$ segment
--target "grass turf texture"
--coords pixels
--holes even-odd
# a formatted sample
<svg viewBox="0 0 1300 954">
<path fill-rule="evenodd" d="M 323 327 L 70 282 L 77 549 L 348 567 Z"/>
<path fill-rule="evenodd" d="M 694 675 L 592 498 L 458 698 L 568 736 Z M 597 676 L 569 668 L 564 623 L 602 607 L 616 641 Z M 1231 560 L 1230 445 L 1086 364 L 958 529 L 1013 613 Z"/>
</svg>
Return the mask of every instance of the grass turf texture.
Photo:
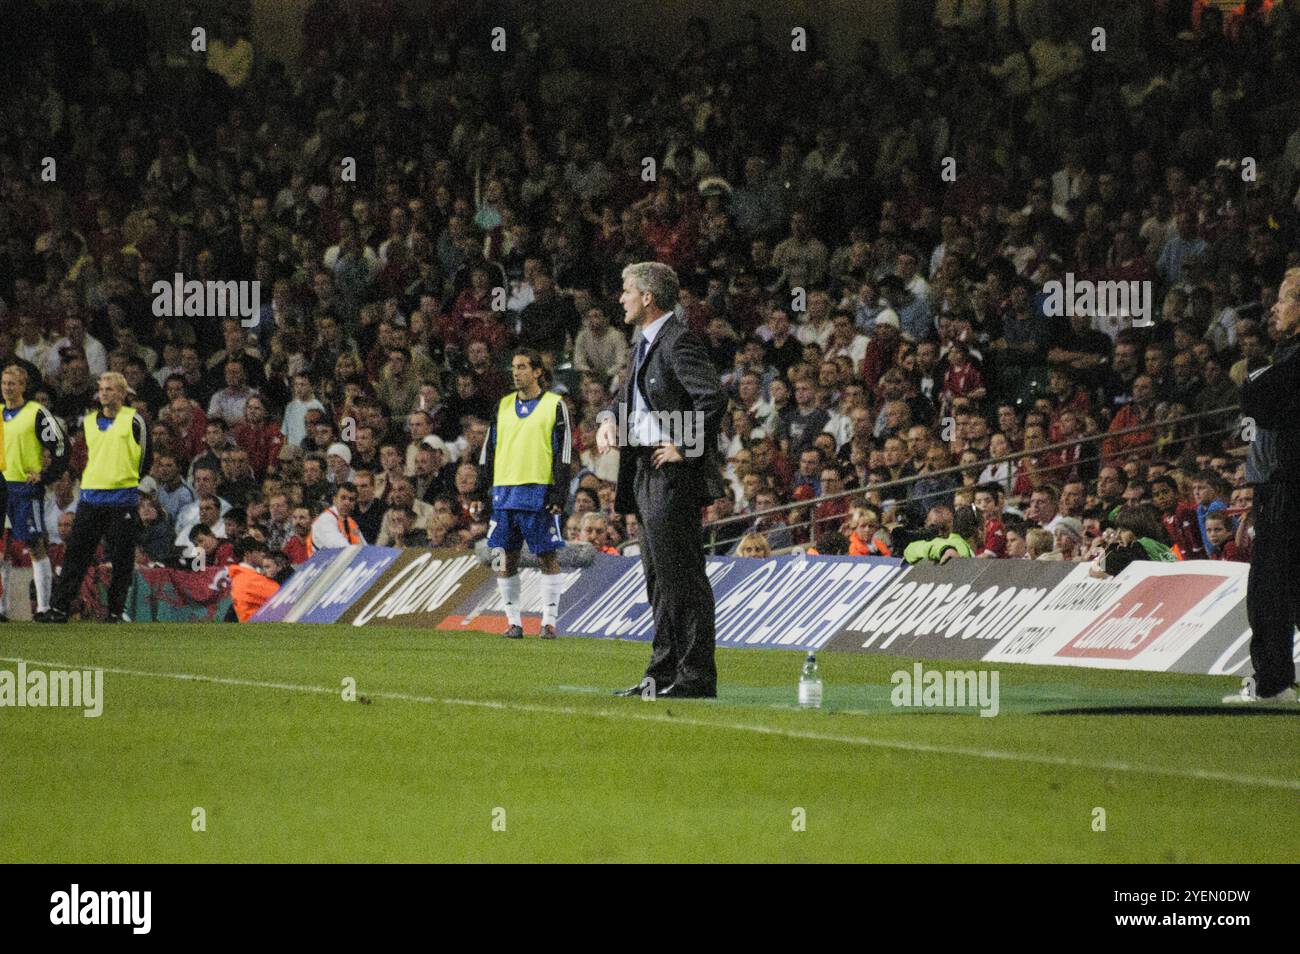
<svg viewBox="0 0 1300 954">
<path fill-rule="evenodd" d="M 995 718 L 891 707 L 889 676 L 913 660 L 831 653 L 821 654 L 827 708 L 809 713 L 792 708 L 802 656 L 784 651 L 721 650 L 719 701 L 613 700 L 607 691 L 636 681 L 648 655 L 647 644 L 572 638 L 550 642 L 413 630 L 296 625 L 7 626 L 0 628 L 0 668 L 17 669 L 13 659 L 105 667 L 103 715 L 89 720 L 77 709 L 0 708 L 0 862 L 499 861 L 1294 861 L 1300 841 L 1293 826 L 1300 747 L 1295 717 L 1199 714 L 1239 684 L 1235 679 L 1016 666 L 1000 667 L 1002 714 Z M 1191 715 L 1114 714 L 1116 709 L 1154 705 Z M 343 677 L 354 677 L 362 703 L 341 700 Z M 206 809 L 206 832 L 190 830 L 194 807 Z M 141 673 L 194 674 L 229 682 L 182 680 Z M 806 831 L 791 830 L 795 807 L 805 809 Z M 1083 706 L 1110 714 L 1044 715 Z M 1106 809 L 1106 831 L 1092 830 L 1097 807 Z M 492 830 L 496 808 L 505 808 L 505 831 Z M 975 668 L 951 660 L 935 668 Z"/>
</svg>

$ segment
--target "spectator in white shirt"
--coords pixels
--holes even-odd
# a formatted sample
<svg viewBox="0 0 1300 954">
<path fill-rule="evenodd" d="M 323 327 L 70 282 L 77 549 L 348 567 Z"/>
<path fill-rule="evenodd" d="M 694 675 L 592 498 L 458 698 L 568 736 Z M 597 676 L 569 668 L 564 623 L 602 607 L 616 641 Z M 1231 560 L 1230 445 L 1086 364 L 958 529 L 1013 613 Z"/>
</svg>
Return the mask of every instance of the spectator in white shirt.
<svg viewBox="0 0 1300 954">
<path fill-rule="evenodd" d="M 896 260 L 897 276 L 901 278 L 909 292 L 917 298 L 928 303 L 930 287 L 928 282 L 919 271 L 917 254 L 909 249 L 899 253 Z"/>
<path fill-rule="evenodd" d="M 194 508 L 198 519 L 184 527 L 183 531 L 178 532 L 175 542 L 178 547 L 187 548 L 192 544 L 191 535 L 194 528 L 200 524 L 206 524 L 218 539 L 226 539 L 227 535 L 223 515 L 230 509 L 229 505 L 212 495 L 204 495 L 194 504 L 182 509 L 181 514 L 185 515 L 188 510 Z"/>
<path fill-rule="evenodd" d="M 335 492 L 333 505 L 320 513 L 312 524 L 310 536 L 312 551 L 344 548 L 356 542 L 366 542 L 352 515 L 356 505 L 357 493 L 355 485 L 348 482 L 339 486 Z M 355 539 L 349 539 L 350 535 L 354 535 Z"/>
<path fill-rule="evenodd" d="M 58 529 L 60 516 L 65 513 L 75 513 L 79 499 L 79 489 L 70 472 L 65 471 L 49 487 L 50 492 L 45 495 L 44 510 L 44 520 L 48 535 L 48 542 L 52 544 L 60 544 L 65 542 Z"/>
<path fill-rule="evenodd" d="M 292 382 L 293 398 L 286 406 L 281 428 L 288 444 L 299 448 L 307 435 L 305 419 L 307 411 L 314 408 L 324 412 L 324 405 L 315 397 L 310 376 L 305 373 L 294 374 Z"/>
<path fill-rule="evenodd" d="M 23 313 L 18 316 L 17 325 L 17 339 L 15 343 L 15 354 L 40 369 L 47 368 L 51 345 L 42 335 L 35 316 L 30 313 Z"/>
<path fill-rule="evenodd" d="M 828 292 L 820 289 L 808 292 L 806 320 L 795 328 L 796 338 L 803 344 L 816 343 L 821 350 L 825 351 L 833 330 L 833 323 L 831 319 L 831 304 Z"/>
<path fill-rule="evenodd" d="M 44 369 L 45 374 L 51 378 L 58 375 L 62 362 L 61 350 L 66 347 L 79 348 L 85 355 L 91 376 L 96 378 L 106 372 L 108 367 L 106 350 L 101 342 L 86 332 L 84 320 L 77 315 L 69 315 L 64 322 L 64 336 L 53 343 L 50 348 Z M 164 378 L 158 383 L 163 384 Z"/>
<path fill-rule="evenodd" d="M 776 246 L 773 255 L 773 265 L 782 269 L 787 288 L 801 287 L 806 288 L 823 283 L 828 263 L 828 253 L 825 245 L 817 238 L 807 233 L 807 219 L 803 213 L 794 213 L 790 221 L 790 235 Z"/>
<path fill-rule="evenodd" d="M 226 387 L 216 392 L 212 397 L 207 412 L 209 418 L 220 417 L 230 425 L 244 422 L 246 400 L 256 392 L 246 386 L 244 366 L 238 361 L 232 359 L 225 365 L 225 375 Z"/>
<path fill-rule="evenodd" d="M 592 305 L 586 312 L 582 329 L 578 333 L 574 346 L 573 365 L 579 371 L 599 375 L 609 384 L 628 360 L 628 344 L 623 331 L 612 327 L 609 318 L 602 307 Z"/>
<path fill-rule="evenodd" d="M 193 477 L 193 491 L 196 497 L 195 501 L 179 509 L 175 521 L 178 545 L 184 545 L 189 539 L 189 533 L 193 526 L 201 521 L 201 503 L 206 497 L 216 501 L 217 509 L 216 514 L 210 513 L 214 521 L 206 521 L 211 525 L 231 509 L 231 504 L 216 495 L 218 473 L 214 468 L 200 467 L 195 470 Z"/>
<path fill-rule="evenodd" d="M 857 332 L 852 315 L 848 310 L 838 310 L 833 315 L 831 321 L 832 330 L 824 349 L 828 357 L 847 356 L 853 363 L 855 374 L 860 374 L 869 342 L 867 337 Z"/>
<path fill-rule="evenodd" d="M 184 375 L 184 367 L 181 362 L 181 351 L 180 346 L 172 342 L 164 342 L 163 351 L 160 367 L 151 374 L 160 386 L 165 388 L 167 379 L 173 375 Z"/>
<path fill-rule="evenodd" d="M 339 220 L 339 242 L 328 247 L 323 254 L 322 263 L 331 273 L 335 271 L 339 259 L 350 239 L 355 241 L 351 254 L 358 255 L 364 261 L 372 275 L 380 269 L 381 263 L 377 252 L 367 244 L 362 244 L 357 234 L 356 222 L 347 216 Z"/>
</svg>

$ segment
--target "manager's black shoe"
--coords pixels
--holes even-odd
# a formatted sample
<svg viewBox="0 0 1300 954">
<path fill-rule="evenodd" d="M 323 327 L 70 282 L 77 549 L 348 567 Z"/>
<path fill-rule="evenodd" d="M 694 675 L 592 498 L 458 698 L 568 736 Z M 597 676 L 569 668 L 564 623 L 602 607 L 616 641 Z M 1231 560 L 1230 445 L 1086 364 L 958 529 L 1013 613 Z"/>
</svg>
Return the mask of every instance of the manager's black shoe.
<svg viewBox="0 0 1300 954">
<path fill-rule="evenodd" d="M 524 631 L 520 625 L 511 625 L 504 634 L 504 638 L 511 639 L 524 639 Z"/>
<path fill-rule="evenodd" d="M 37 613 L 33 618 L 35 622 L 42 623 L 67 623 L 69 620 L 68 614 L 64 611 L 56 608 L 52 608 L 42 613 Z"/>
<path fill-rule="evenodd" d="M 7 615 L 0 611 L 0 624 L 9 622 Z"/>
<path fill-rule="evenodd" d="M 680 683 L 675 683 L 658 692 L 658 698 L 679 699 L 689 698 L 693 699 L 716 698 L 716 689 L 707 689 Z"/>
</svg>

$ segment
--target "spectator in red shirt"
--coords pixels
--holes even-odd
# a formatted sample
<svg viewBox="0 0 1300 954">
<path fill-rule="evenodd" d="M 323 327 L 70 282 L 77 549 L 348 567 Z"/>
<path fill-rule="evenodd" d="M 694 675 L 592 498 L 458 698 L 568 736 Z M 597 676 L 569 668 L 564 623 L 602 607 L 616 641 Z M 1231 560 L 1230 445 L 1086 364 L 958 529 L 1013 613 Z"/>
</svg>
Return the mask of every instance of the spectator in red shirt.
<svg viewBox="0 0 1300 954">
<path fill-rule="evenodd" d="M 190 460 L 202 455 L 206 449 L 207 415 L 201 406 L 187 396 L 183 376 L 174 375 L 167 380 L 166 388 L 170 403 L 160 411 L 159 420 L 168 426 L 174 436 L 176 450 Z"/>
<path fill-rule="evenodd" d="M 462 328 L 471 320 L 492 317 L 490 274 L 486 267 L 475 267 L 471 272 L 471 283 L 457 297 L 451 309 L 450 320 L 455 327 Z"/>
<path fill-rule="evenodd" d="M 1205 559 L 1207 554 L 1201 540 L 1196 505 L 1190 501 L 1180 499 L 1177 483 L 1172 476 L 1162 475 L 1152 479 L 1150 483 L 1153 502 L 1160 513 L 1162 522 L 1170 539 L 1172 547 L 1180 553 L 1183 559 Z"/>
<path fill-rule="evenodd" d="M 871 329 L 871 335 L 862 364 L 862 374 L 864 383 L 875 394 L 885 373 L 892 365 L 901 339 L 900 322 L 898 316 L 892 309 L 886 308 L 875 316 Z"/>
<path fill-rule="evenodd" d="M 190 537 L 193 544 L 203 551 L 203 567 L 219 567 L 228 565 L 235 562 L 233 548 L 230 541 L 219 539 L 207 524 L 199 523 L 191 530 Z"/>
<path fill-rule="evenodd" d="M 680 273 L 687 272 L 695 257 L 694 239 L 697 231 L 691 214 L 679 214 L 680 203 L 672 186 L 664 184 L 654 195 L 644 217 L 643 238 L 654 249 L 656 259 L 671 266 Z"/>
<path fill-rule="evenodd" d="M 761 474 L 773 474 L 778 487 L 790 487 L 794 474 L 788 459 L 781 451 L 773 439 L 768 437 L 757 442 L 751 449 L 753 470 Z"/>
<path fill-rule="evenodd" d="M 849 511 L 850 500 L 846 495 L 829 500 L 825 500 L 815 505 L 815 538 L 819 538 L 822 534 L 838 530 Z M 822 468 L 820 472 L 821 494 L 825 496 L 839 494 L 844 490 L 842 474 L 838 468 L 829 465 Z"/>
<path fill-rule="evenodd" d="M 467 338 L 466 357 L 469 369 L 475 376 L 477 391 L 495 402 L 512 390 L 509 376 L 493 363 L 492 347 L 491 343 L 477 338 Z M 496 353 L 499 357 L 504 347 L 499 347 Z"/>
<path fill-rule="evenodd" d="M 1062 411 L 1054 426 L 1055 430 L 1051 439 L 1052 443 L 1074 442 L 1046 454 L 1046 464 L 1053 480 L 1071 482 L 1080 480 L 1082 476 L 1081 472 L 1092 465 L 1088 459 L 1092 456 L 1091 445 L 1081 439 L 1078 417 L 1074 411 L 1067 409 Z"/>
<path fill-rule="evenodd" d="M 990 482 L 976 486 L 974 497 L 975 508 L 984 520 L 984 543 L 975 555 L 982 557 L 1002 558 L 1006 556 L 1007 535 L 1003 518 L 1004 494 L 1002 489 L 998 484 Z"/>
<path fill-rule="evenodd" d="M 281 550 L 295 566 L 303 562 L 308 558 L 307 539 L 310 533 L 313 520 L 312 510 L 304 505 L 294 509 L 292 515 L 293 524 L 292 533 Z"/>
<path fill-rule="evenodd" d="M 1205 518 L 1206 535 L 1212 547 L 1210 559 L 1239 562 L 1249 562 L 1249 558 L 1242 553 L 1233 538 L 1234 534 L 1231 518 L 1222 513 L 1212 513 Z"/>
<path fill-rule="evenodd" d="M 1122 464 L 1126 459 L 1134 458 L 1149 462 L 1153 454 L 1156 440 L 1155 419 L 1156 400 L 1154 382 L 1149 375 L 1143 374 L 1134 379 L 1132 400 L 1117 412 L 1109 428 L 1110 434 L 1149 424 L 1154 426 L 1149 430 L 1140 430 L 1118 436 L 1108 436 L 1103 442 L 1103 462 L 1107 464 Z"/>
<path fill-rule="evenodd" d="M 1067 367 L 1052 367 L 1048 375 L 1048 397 L 1051 404 L 1050 433 L 1052 443 L 1065 439 L 1059 436 L 1059 420 L 1063 413 L 1073 412 L 1080 418 L 1089 415 L 1091 408 L 1091 402 L 1087 391 L 1077 385 L 1073 371 Z"/>
<path fill-rule="evenodd" d="M 284 437 L 278 424 L 268 419 L 265 401 L 258 395 L 251 395 L 247 401 L 244 421 L 232 427 L 232 433 L 237 445 L 247 452 L 250 466 L 259 480 L 265 477 L 270 463 L 277 459 L 280 449 L 284 444 Z"/>
<path fill-rule="evenodd" d="M 987 393 L 980 373 L 971 361 L 968 350 L 964 344 L 955 342 L 951 345 L 947 354 L 948 368 L 944 376 L 943 391 L 943 402 L 945 407 L 951 407 L 954 399 L 963 397 L 975 400 L 982 400 Z"/>
</svg>

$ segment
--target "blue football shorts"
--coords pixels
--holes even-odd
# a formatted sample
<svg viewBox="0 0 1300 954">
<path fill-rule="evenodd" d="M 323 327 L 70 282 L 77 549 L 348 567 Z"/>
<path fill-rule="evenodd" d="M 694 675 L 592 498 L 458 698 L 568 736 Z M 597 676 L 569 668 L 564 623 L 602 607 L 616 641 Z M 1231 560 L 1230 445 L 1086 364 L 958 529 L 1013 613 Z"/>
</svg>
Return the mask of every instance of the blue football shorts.
<svg viewBox="0 0 1300 954">
<path fill-rule="evenodd" d="M 493 511 L 487 541 L 490 549 L 502 548 L 508 553 L 518 552 L 525 541 L 532 554 L 538 555 L 554 551 L 566 546 L 561 531 L 560 516 L 544 511 L 534 511 L 499 509 Z"/>
</svg>

